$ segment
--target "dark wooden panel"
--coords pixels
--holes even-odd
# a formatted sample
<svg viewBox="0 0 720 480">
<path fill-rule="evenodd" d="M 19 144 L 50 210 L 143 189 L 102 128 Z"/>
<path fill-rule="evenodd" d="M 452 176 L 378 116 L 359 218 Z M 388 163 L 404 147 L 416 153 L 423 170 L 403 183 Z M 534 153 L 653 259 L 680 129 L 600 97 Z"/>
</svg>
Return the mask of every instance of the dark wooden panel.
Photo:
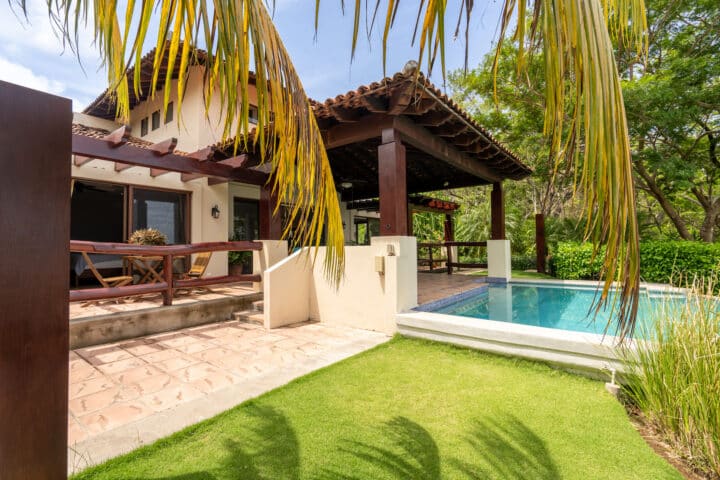
<svg viewBox="0 0 720 480">
<path fill-rule="evenodd" d="M 406 157 L 405 148 L 400 141 L 391 141 L 378 146 L 378 171 L 380 214 L 380 234 L 384 236 L 405 236 L 409 234 L 407 204 Z M 383 131 L 383 139 L 396 138 L 392 135 L 386 135 L 386 131 Z"/>
<path fill-rule="evenodd" d="M 282 221 L 279 210 L 276 216 L 273 212 L 277 203 L 277 196 L 273 194 L 271 185 L 262 186 L 259 207 L 259 227 L 261 240 L 279 240 L 282 235 Z"/>
<path fill-rule="evenodd" d="M 547 254 L 544 214 L 539 213 L 535 215 L 536 237 L 536 266 L 538 273 L 546 273 L 546 265 L 545 258 Z"/>
<path fill-rule="evenodd" d="M 493 184 L 493 188 L 491 194 L 491 239 L 496 240 L 501 240 L 505 239 L 505 220 L 504 195 L 501 182 L 497 182 Z"/>
<path fill-rule="evenodd" d="M 0 81 L 0 250 L 2 257 L 0 264 L 0 453 L 0 478 L 4 480 L 27 479 L 57 479 L 67 477 L 68 334 L 69 324 L 68 307 L 70 174 L 72 113 L 70 100 L 38 92 Z"/>
</svg>

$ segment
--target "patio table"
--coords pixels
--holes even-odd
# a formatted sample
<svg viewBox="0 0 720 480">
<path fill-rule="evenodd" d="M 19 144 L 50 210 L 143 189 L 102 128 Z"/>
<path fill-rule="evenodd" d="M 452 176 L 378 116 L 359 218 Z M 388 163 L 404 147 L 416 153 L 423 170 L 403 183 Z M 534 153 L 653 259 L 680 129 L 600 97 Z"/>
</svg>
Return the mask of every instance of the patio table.
<svg viewBox="0 0 720 480">
<path fill-rule="evenodd" d="M 164 278 L 161 274 L 163 262 L 163 256 L 134 255 L 123 256 L 123 264 L 126 275 L 133 276 L 135 272 L 139 273 L 140 279 L 135 283 L 140 284 L 150 283 L 148 284 L 163 282 Z M 185 258 L 179 255 L 172 258 L 176 259 Z"/>
</svg>

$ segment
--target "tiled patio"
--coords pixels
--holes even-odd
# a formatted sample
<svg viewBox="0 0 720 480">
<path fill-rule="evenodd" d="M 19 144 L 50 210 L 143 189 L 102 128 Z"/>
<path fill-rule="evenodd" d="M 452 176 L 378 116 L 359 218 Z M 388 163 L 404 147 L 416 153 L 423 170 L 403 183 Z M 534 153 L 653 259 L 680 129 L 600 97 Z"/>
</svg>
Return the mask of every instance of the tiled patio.
<svg viewBox="0 0 720 480">
<path fill-rule="evenodd" d="M 120 342 L 75 350 L 70 353 L 69 422 L 70 472 L 132 449 L 224 410 L 311 371 L 363 351 L 387 340 L 387 336 L 374 332 L 307 323 L 267 331 L 258 325 L 228 321 Z"/>
<path fill-rule="evenodd" d="M 418 272 L 418 303 L 420 305 L 476 288 L 485 282 L 485 277 L 471 275 L 469 270 L 465 273 L 449 275 L 443 272 L 436 273 Z"/>
<path fill-rule="evenodd" d="M 162 296 L 157 293 L 143 296 L 125 299 L 120 302 L 104 301 L 84 306 L 84 302 L 76 302 L 70 303 L 70 319 L 98 316 L 115 313 L 155 308 L 162 305 Z M 216 285 L 207 290 L 198 290 L 190 294 L 177 295 L 173 300 L 173 305 L 179 305 L 215 299 L 248 295 L 255 293 L 252 283 L 234 283 L 236 284 Z"/>
</svg>

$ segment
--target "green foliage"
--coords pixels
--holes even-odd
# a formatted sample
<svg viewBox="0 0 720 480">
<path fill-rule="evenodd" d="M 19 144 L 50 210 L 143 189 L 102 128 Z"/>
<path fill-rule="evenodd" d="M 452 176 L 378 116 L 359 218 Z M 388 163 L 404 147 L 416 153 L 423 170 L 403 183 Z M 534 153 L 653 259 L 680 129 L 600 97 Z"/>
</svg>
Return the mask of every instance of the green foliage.
<svg viewBox="0 0 720 480">
<path fill-rule="evenodd" d="M 661 242 L 643 242 L 640 247 L 641 257 L 641 278 L 648 282 L 682 284 L 692 281 L 696 278 L 705 279 L 712 278 L 720 273 L 720 244 L 710 244 L 702 242 L 676 241 L 665 241 Z M 564 242 L 559 244 L 550 259 L 550 268 L 555 276 L 562 279 L 599 279 L 601 265 L 600 258 L 592 258 L 592 245 L 587 243 Z"/>
<path fill-rule="evenodd" d="M 667 300 L 656 313 L 654 325 L 644 336 L 648 341 L 636 344 L 637 350 L 624 351 L 625 362 L 629 373 L 625 390 L 632 402 L 640 409 L 651 424 L 660 429 L 681 454 L 697 466 L 720 477 L 720 375 L 720 323 L 718 319 L 718 304 L 716 299 L 707 295 L 713 291 L 712 284 L 694 288 L 684 302 Z"/>
</svg>

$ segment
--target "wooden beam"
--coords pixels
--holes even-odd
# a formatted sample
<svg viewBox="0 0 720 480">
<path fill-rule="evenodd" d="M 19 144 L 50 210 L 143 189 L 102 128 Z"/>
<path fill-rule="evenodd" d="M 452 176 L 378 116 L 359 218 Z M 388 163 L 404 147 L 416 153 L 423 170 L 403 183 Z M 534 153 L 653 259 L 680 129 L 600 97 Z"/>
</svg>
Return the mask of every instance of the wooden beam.
<svg viewBox="0 0 720 480">
<path fill-rule="evenodd" d="M 443 124 L 453 117 L 453 113 L 447 110 L 443 109 L 431 111 L 415 119 L 415 123 L 422 126 L 438 126 Z"/>
<path fill-rule="evenodd" d="M 421 100 L 410 105 L 410 108 L 403 113 L 407 115 L 419 116 L 425 114 L 436 106 L 437 104 L 436 100 L 429 98 L 422 98 Z"/>
<path fill-rule="evenodd" d="M 491 239 L 496 240 L 505 240 L 505 220 L 504 195 L 501 182 L 494 182 L 491 194 Z"/>
<path fill-rule="evenodd" d="M 135 165 L 131 165 L 118 162 L 115 162 L 115 171 L 117 172 L 121 172 L 128 169 L 133 167 Z"/>
<path fill-rule="evenodd" d="M 384 129 L 382 134 L 383 143 L 378 147 L 378 171 L 380 218 L 380 236 L 405 236 L 409 234 L 407 185 L 406 176 L 406 153 L 405 148 L 393 129 Z"/>
<path fill-rule="evenodd" d="M 350 123 L 355 122 L 360 119 L 364 115 L 360 109 L 345 108 L 340 106 L 334 106 L 329 107 L 334 116 L 337 121 L 344 123 Z"/>
<path fill-rule="evenodd" d="M 37 479 L 63 479 L 67 477 L 68 429 L 68 243 L 70 235 L 70 171 L 72 108 L 70 100 L 0 81 L 0 164 L 3 173 L 0 177 L 0 250 L 3 254 L 0 276 L 0 312 L 4 312 L 0 324 L 0 477 L 4 480 Z"/>
<path fill-rule="evenodd" d="M 153 178 L 166 174 L 171 173 L 169 170 L 153 168 L 151 168 L 150 171 L 150 176 Z"/>
<path fill-rule="evenodd" d="M 386 113 L 388 109 L 388 103 L 386 98 L 374 95 L 366 94 L 361 97 L 361 102 L 365 108 L 369 111 L 373 113 Z"/>
<path fill-rule="evenodd" d="M 459 122 L 436 127 L 432 130 L 434 134 L 443 137 L 455 137 L 462 133 L 466 132 L 470 128 L 466 123 Z"/>
<path fill-rule="evenodd" d="M 229 180 L 210 177 L 209 179 L 208 177 L 208 185 L 211 186 L 212 186 L 225 183 L 229 183 Z"/>
<path fill-rule="evenodd" d="M 127 165 L 139 166 L 195 175 L 221 178 L 258 185 L 263 185 L 267 179 L 266 174 L 248 169 L 236 169 L 231 166 L 208 161 L 201 161 L 193 157 L 179 155 L 172 153 L 160 156 L 151 150 L 131 145 L 125 145 L 121 147 L 112 147 L 104 140 L 77 134 L 72 134 L 72 149 L 74 154 L 123 163 Z M 196 152 L 198 156 L 210 157 L 210 153 L 206 152 L 201 155 Z"/>
<path fill-rule="evenodd" d="M 382 114 L 372 114 L 361 118 L 357 122 L 350 124 L 340 124 L 330 128 L 326 132 L 326 149 L 331 149 L 350 144 L 360 142 L 372 138 L 376 138 L 380 137 L 383 129 L 392 127 L 393 117 Z"/>
<path fill-rule="evenodd" d="M 226 159 L 216 162 L 223 165 L 228 165 L 234 168 L 247 168 L 251 162 L 252 156 L 245 154 L 240 155 L 236 156 Z"/>
<path fill-rule="evenodd" d="M 442 139 L 432 134 L 429 130 L 416 124 L 409 119 L 404 117 L 395 117 L 393 120 L 393 125 L 402 136 L 403 141 L 414 146 L 420 150 L 441 160 L 449 164 L 458 169 L 489 182 L 496 182 L 502 179 L 496 173 L 490 170 L 487 166 L 463 153 Z"/>
<path fill-rule="evenodd" d="M 210 146 L 196 151 L 192 153 L 188 154 L 189 157 L 203 162 L 212 159 L 216 151 L 215 147 Z"/>
<path fill-rule="evenodd" d="M 157 154 L 163 156 L 161 155 L 166 155 L 174 152 L 178 142 L 177 138 L 172 137 L 172 138 L 166 140 L 161 142 L 156 143 L 149 147 L 149 148 Z"/>
<path fill-rule="evenodd" d="M 199 174 L 195 174 L 181 173 L 181 180 L 182 182 L 186 182 L 206 177 L 205 175 Z"/>
<path fill-rule="evenodd" d="M 405 112 L 405 111 L 413 100 L 416 87 L 414 82 L 408 82 L 408 83 L 395 88 L 391 93 L 388 103 L 388 109 L 387 113 L 390 115 L 398 115 Z"/>
<path fill-rule="evenodd" d="M 131 128 L 127 125 L 123 125 L 123 126 L 108 134 L 103 137 L 103 141 L 104 140 L 113 147 L 118 147 L 124 145 L 129 140 L 131 132 Z"/>
<path fill-rule="evenodd" d="M 74 155 L 74 157 L 73 162 L 76 167 L 79 167 L 88 163 L 95 159 L 91 157 L 82 156 L 76 155 Z"/>
</svg>

